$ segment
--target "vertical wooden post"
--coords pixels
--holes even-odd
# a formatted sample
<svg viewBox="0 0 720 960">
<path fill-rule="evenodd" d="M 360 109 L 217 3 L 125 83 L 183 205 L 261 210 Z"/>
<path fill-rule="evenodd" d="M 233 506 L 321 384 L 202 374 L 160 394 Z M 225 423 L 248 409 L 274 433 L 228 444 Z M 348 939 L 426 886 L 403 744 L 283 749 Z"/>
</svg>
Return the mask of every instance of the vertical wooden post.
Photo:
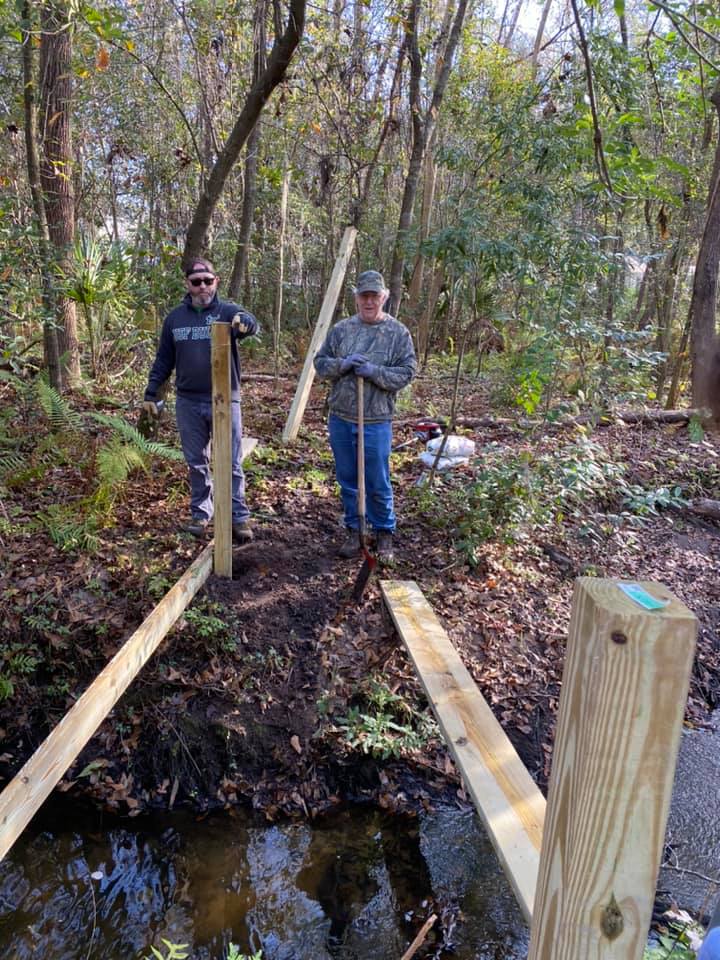
<svg viewBox="0 0 720 960">
<path fill-rule="evenodd" d="M 283 441 L 287 443 L 296 439 L 315 374 L 313 361 L 316 353 L 322 345 L 330 325 L 357 234 L 357 228 L 349 226 L 345 231 L 327 290 L 324 298 L 293 401 L 282 436 Z"/>
<path fill-rule="evenodd" d="M 212 323 L 213 441 L 214 525 L 214 571 L 216 576 L 232 577 L 232 458 L 232 429 L 230 351 L 231 334 L 229 323 Z"/>
<path fill-rule="evenodd" d="M 622 592 L 617 581 L 581 577 L 576 583 L 533 916 L 529 960 L 638 960 L 642 957 L 651 915 L 698 626 L 694 615 L 662 585 L 647 583 L 640 584 L 653 598 L 670 601 L 662 610 L 647 610 Z"/>
</svg>

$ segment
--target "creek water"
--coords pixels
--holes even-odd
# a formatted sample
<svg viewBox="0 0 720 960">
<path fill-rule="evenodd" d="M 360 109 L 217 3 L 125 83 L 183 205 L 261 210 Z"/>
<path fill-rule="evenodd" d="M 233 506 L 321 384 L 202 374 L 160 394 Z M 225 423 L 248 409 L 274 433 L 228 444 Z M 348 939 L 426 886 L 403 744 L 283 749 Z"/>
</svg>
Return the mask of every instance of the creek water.
<svg viewBox="0 0 720 960">
<path fill-rule="evenodd" d="M 197 820 L 187 813 L 109 821 L 97 812 L 77 811 L 64 802 L 50 801 L 0 865 L 0 957 L 15 960 L 44 957 L 60 960 L 139 960 L 151 954 L 150 945 L 162 947 L 161 938 L 186 945 L 191 960 L 223 960 L 232 941 L 247 955 L 262 951 L 262 960 L 400 960 L 428 912 L 430 898 L 457 908 L 451 950 L 439 950 L 430 936 L 423 955 L 469 960 L 517 960 L 527 956 L 528 933 L 507 882 L 474 812 L 440 808 L 415 821 L 363 808 L 349 809 L 316 823 L 263 824 L 241 810 Z"/>
<path fill-rule="evenodd" d="M 699 914 L 711 913 L 720 895 L 720 710 L 713 714 L 709 729 L 684 730 L 681 740 L 666 837 L 665 867 L 661 868 L 657 887 L 669 894 L 680 906 Z"/>
</svg>

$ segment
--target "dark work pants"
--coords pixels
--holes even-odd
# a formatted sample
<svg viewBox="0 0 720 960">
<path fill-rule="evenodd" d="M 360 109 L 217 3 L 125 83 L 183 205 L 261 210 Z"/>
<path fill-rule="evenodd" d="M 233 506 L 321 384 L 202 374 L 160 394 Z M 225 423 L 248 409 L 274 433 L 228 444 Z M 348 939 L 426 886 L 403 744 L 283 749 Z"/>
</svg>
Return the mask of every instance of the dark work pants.
<svg viewBox="0 0 720 960">
<path fill-rule="evenodd" d="M 210 465 L 212 426 L 212 404 L 207 401 L 197 401 L 178 396 L 176 400 L 176 419 L 184 456 L 188 466 L 192 519 L 209 520 L 213 518 L 213 486 Z M 241 407 L 239 402 L 232 402 L 232 523 L 242 523 L 247 521 L 249 513 L 245 498 L 245 480 L 241 460 L 242 430 Z"/>
</svg>

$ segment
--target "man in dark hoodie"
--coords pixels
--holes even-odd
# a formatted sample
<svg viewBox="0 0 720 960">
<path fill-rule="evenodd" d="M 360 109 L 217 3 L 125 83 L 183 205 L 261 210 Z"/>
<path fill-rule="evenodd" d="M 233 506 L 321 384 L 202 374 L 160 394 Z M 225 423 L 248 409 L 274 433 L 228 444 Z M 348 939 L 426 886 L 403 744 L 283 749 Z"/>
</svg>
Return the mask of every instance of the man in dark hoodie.
<svg viewBox="0 0 720 960">
<path fill-rule="evenodd" d="M 213 513 L 213 487 L 210 466 L 210 449 L 212 423 L 211 323 L 224 322 L 231 324 L 232 474 L 232 531 L 235 542 L 247 542 L 253 538 L 245 496 L 245 482 L 241 459 L 242 427 L 240 400 L 240 366 L 237 342 L 258 332 L 258 324 L 254 316 L 235 304 L 219 300 L 217 294 L 219 279 L 210 261 L 195 257 L 185 269 L 186 295 L 181 305 L 172 310 L 164 320 L 157 352 L 149 377 L 142 408 L 151 416 L 158 417 L 159 390 L 175 369 L 176 376 L 176 419 L 183 451 L 189 470 L 191 521 L 182 528 L 197 537 L 206 536 Z"/>
</svg>

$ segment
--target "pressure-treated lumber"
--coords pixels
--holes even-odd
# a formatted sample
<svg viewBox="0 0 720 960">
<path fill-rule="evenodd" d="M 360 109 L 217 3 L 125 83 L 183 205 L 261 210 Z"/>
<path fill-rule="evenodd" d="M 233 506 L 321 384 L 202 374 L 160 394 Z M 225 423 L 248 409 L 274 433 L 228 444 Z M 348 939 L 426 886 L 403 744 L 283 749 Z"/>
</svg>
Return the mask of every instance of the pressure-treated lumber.
<svg viewBox="0 0 720 960">
<path fill-rule="evenodd" d="M 212 328 L 212 382 L 213 438 L 212 443 L 213 459 L 214 541 L 214 571 L 217 576 L 232 578 L 232 427 L 230 347 L 231 341 L 230 325 L 226 323 L 213 323 Z"/>
<path fill-rule="evenodd" d="M 355 227 L 349 226 L 345 231 L 329 284 L 327 288 L 293 401 L 282 436 L 283 441 L 287 443 L 296 439 L 315 375 L 314 358 L 323 343 L 332 319 L 358 231 Z"/>
<path fill-rule="evenodd" d="M 396 627 L 411 657 L 442 731 L 476 806 L 525 916 L 529 920 L 532 914 L 545 811 L 545 800 L 494 716 L 427 601 L 414 581 L 381 581 L 381 588 Z"/>
<path fill-rule="evenodd" d="M 213 549 L 210 543 L 176 583 L 93 682 L 0 795 L 0 860 L 4 857 L 27 824 L 142 667 L 192 600 L 211 572 Z"/>
<path fill-rule="evenodd" d="M 664 609 L 648 611 L 622 593 L 616 581 L 582 577 L 576 581 L 554 752 L 530 946 L 529 960 L 639 960 L 642 956 L 650 921 L 698 626 L 692 613 L 663 586 L 646 582 L 640 585 L 655 598 L 670 601 Z"/>
</svg>

